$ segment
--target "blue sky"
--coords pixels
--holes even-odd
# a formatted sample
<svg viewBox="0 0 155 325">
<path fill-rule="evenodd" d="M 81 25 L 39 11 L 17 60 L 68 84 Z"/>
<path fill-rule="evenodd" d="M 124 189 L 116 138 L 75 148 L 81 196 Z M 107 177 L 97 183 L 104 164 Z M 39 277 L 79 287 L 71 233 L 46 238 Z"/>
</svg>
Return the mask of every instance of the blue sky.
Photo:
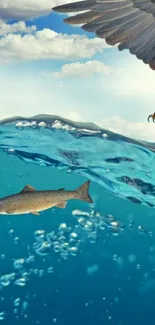
<svg viewBox="0 0 155 325">
<path fill-rule="evenodd" d="M 0 118 L 13 115 L 30 116 L 41 113 L 56 114 L 80 121 L 92 121 L 114 131 L 131 136 L 154 141 L 155 127 L 152 123 L 147 123 L 147 116 L 155 111 L 155 98 L 154 94 L 155 74 L 152 70 L 126 51 L 120 52 L 115 48 L 111 48 L 102 40 L 97 38 L 92 34 L 85 33 L 78 27 L 69 26 L 62 21 L 65 16 L 50 12 L 51 0 L 17 0 L 15 4 L 10 0 L 1 0 L 0 9 L 0 70 L 0 87 L 1 91 L 0 110 Z M 53 6 L 65 2 L 65 0 L 53 0 Z"/>
</svg>

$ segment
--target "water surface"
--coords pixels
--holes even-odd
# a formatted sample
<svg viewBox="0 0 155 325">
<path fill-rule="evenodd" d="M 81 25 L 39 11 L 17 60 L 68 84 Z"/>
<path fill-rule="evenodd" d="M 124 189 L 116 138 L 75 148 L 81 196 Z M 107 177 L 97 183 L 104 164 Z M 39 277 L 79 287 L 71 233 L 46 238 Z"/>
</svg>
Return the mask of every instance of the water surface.
<svg viewBox="0 0 155 325">
<path fill-rule="evenodd" d="M 123 325 L 134 323 L 147 324 L 154 324 L 155 272 L 155 255 L 154 188 L 155 184 L 154 169 L 154 144 L 127 138 L 100 128 L 92 124 L 75 123 L 53 116 L 40 116 L 32 118 L 17 118 L 0 121 L 0 197 L 18 192 L 28 183 L 39 190 L 46 189 L 58 189 L 64 187 L 68 189 L 74 189 L 87 180 L 91 180 L 90 193 L 95 203 L 91 205 L 81 201 L 73 200 L 68 202 L 66 209 L 55 208 L 42 212 L 40 216 L 29 215 L 15 216 L 0 216 L 1 229 L 0 262 L 1 267 L 0 276 L 1 299 L 0 304 L 0 318 L 3 324 L 40 324 L 49 325 L 56 323 L 61 325 L 68 324 L 83 324 L 88 323 L 92 325 L 108 324 Z"/>
</svg>

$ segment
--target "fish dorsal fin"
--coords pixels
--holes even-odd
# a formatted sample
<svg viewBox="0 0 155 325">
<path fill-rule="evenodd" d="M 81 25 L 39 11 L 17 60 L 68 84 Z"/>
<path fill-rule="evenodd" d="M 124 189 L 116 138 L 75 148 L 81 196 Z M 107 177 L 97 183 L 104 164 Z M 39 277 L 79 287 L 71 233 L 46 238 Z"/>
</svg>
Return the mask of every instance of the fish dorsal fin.
<svg viewBox="0 0 155 325">
<path fill-rule="evenodd" d="M 66 189 L 65 188 L 61 188 L 57 191 L 61 191 Z"/>
<path fill-rule="evenodd" d="M 21 193 L 26 192 L 33 192 L 37 190 L 30 185 L 28 184 L 22 189 Z"/>
</svg>

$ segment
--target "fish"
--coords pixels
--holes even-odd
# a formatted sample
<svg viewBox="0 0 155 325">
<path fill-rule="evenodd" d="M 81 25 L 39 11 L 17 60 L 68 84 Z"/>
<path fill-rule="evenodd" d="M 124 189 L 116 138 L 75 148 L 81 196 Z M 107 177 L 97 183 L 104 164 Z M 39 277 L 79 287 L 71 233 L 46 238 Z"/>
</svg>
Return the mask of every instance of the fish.
<svg viewBox="0 0 155 325">
<path fill-rule="evenodd" d="M 94 203 L 89 193 L 90 179 L 76 189 L 71 191 L 68 191 L 63 188 L 56 190 L 45 190 L 39 191 L 35 189 L 35 188 L 28 184 L 23 188 L 21 192 L 5 197 L 0 199 L 0 214 L 15 215 L 23 214 L 27 214 L 40 215 L 40 212 L 49 209 L 53 207 L 65 208 L 68 200 L 75 199 L 84 201 L 90 203 Z"/>
</svg>

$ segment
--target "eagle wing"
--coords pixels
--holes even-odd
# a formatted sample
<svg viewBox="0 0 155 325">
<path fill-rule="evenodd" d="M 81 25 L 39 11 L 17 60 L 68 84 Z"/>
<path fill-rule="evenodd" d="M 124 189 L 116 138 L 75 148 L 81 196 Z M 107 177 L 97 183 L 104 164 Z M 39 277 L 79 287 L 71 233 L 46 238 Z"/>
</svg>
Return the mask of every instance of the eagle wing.
<svg viewBox="0 0 155 325">
<path fill-rule="evenodd" d="M 54 7 L 53 10 L 62 13 L 69 13 L 73 12 L 78 13 L 63 20 L 69 24 L 82 24 L 81 28 L 88 32 L 94 32 L 96 36 L 104 39 L 110 46 L 118 45 L 118 49 L 121 51 L 127 49 L 140 60 L 149 65 L 152 70 L 155 70 L 155 2 L 148 0 L 86 0 L 84 1 L 80 1 Z"/>
</svg>

